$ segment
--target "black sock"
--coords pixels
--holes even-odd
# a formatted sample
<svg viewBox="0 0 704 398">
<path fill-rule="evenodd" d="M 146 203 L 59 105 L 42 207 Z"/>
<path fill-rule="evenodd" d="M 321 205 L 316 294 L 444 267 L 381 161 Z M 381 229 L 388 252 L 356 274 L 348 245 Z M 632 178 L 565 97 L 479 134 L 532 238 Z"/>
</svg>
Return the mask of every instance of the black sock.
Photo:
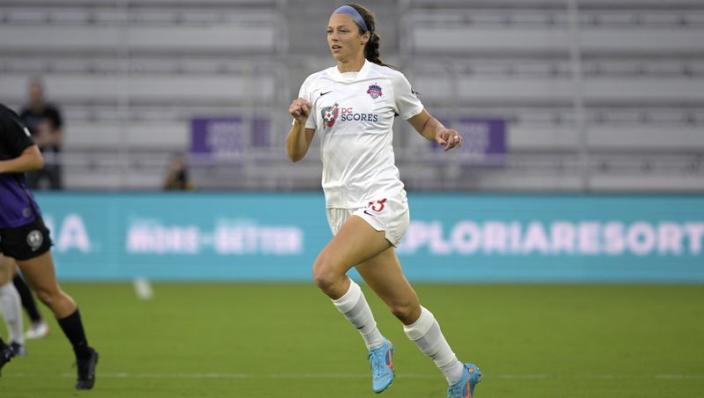
<svg viewBox="0 0 704 398">
<path fill-rule="evenodd" d="M 3 339 L 0 336 L 0 350 L 2 350 L 6 348 L 7 346 Z"/>
<path fill-rule="evenodd" d="M 64 333 L 72 345 L 76 357 L 83 358 L 90 356 L 91 351 L 90 351 L 78 308 L 77 308 L 74 313 L 64 318 L 57 320 Z"/>
<path fill-rule="evenodd" d="M 37 307 L 36 302 L 32 293 L 28 286 L 24 280 L 20 275 L 16 275 L 14 279 L 13 278 L 13 283 L 20 296 L 22 304 L 28 315 L 31 321 L 34 323 L 40 322 L 42 319 Z"/>
</svg>

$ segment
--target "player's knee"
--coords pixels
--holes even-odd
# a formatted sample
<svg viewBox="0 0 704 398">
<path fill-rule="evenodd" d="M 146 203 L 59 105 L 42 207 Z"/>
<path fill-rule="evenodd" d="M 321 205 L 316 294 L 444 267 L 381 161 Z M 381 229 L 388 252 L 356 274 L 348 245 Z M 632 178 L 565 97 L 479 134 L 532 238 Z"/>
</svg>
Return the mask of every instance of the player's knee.
<svg viewBox="0 0 704 398">
<path fill-rule="evenodd" d="M 336 279 L 332 273 L 326 270 L 316 268 L 313 272 L 313 279 L 315 283 L 321 290 L 326 291 L 330 289 L 335 283 L 335 279 Z"/>
<path fill-rule="evenodd" d="M 50 307 L 52 306 L 52 303 L 56 301 L 57 297 L 57 296 L 53 291 L 49 289 L 37 288 L 35 292 L 37 296 L 37 297 L 41 302 Z"/>
<path fill-rule="evenodd" d="M 35 292 L 39 300 L 43 303 L 51 308 L 53 304 L 62 300 L 62 293 L 60 289 L 56 288 L 47 287 L 39 286 L 35 286 Z"/>
<path fill-rule="evenodd" d="M 326 292 L 332 288 L 342 278 L 338 273 L 334 271 L 335 267 L 325 256 L 321 255 L 316 261 L 313 268 L 313 280 L 320 289 Z"/>
<path fill-rule="evenodd" d="M 394 303 L 390 306 L 390 310 L 394 316 L 405 323 L 410 322 L 417 318 L 420 312 L 420 308 L 416 303 L 409 301 L 401 301 L 403 302 Z"/>
</svg>

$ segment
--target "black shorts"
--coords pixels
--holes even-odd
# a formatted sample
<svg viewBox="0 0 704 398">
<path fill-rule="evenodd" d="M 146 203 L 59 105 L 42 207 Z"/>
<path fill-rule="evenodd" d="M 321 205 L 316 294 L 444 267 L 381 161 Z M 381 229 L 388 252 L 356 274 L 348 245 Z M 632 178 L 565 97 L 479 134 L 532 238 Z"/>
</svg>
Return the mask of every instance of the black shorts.
<svg viewBox="0 0 704 398">
<path fill-rule="evenodd" d="M 11 257 L 17 260 L 28 260 L 39 256 L 50 250 L 52 243 L 49 231 L 41 218 L 37 218 L 36 220 L 29 224 L 20 227 L 12 228 L 0 228 L 0 253 L 6 256 Z"/>
</svg>

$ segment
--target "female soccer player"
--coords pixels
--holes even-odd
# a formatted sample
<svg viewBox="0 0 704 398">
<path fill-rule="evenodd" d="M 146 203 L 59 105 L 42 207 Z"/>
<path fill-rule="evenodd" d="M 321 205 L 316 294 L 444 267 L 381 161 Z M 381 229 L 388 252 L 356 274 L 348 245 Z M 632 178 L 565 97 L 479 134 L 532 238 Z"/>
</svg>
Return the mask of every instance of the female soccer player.
<svg viewBox="0 0 704 398">
<path fill-rule="evenodd" d="M 415 292 L 405 277 L 394 250 L 409 225 L 409 212 L 404 187 L 395 164 L 392 146 L 392 126 L 395 116 L 402 116 L 423 136 L 438 143 L 447 151 L 462 144 L 462 138 L 455 130 L 447 129 L 424 109 L 403 74 L 383 64 L 379 58 L 379 37 L 375 30 L 375 18 L 362 6 L 351 4 L 336 9 L 330 18 L 327 29 L 327 43 L 337 65 L 311 75 L 304 81 L 298 98 L 291 103 L 289 111 L 294 120 L 287 137 L 288 156 L 295 162 L 305 157 L 315 133 L 320 136 L 323 167 L 322 183 L 325 194 L 328 220 L 334 236 L 321 252 L 313 265 L 313 277 L 318 287 L 331 298 L 335 306 L 360 332 L 369 350 L 373 390 L 380 393 L 390 385 L 394 377 L 392 361 L 393 346 L 380 332 L 360 287 L 345 274 L 354 265 L 366 282 L 404 325 L 404 331 L 423 353 L 432 358 L 447 380 L 449 397 L 470 397 L 482 374 L 474 364 L 460 362 L 447 343 L 433 314 L 421 305 Z"/>
<path fill-rule="evenodd" d="M 95 369 L 98 359 L 98 353 L 88 345 L 79 311 L 74 300 L 59 288 L 50 249 L 52 243 L 47 229 L 43 222 L 39 208 L 27 186 L 24 172 L 41 169 L 43 162 L 43 158 L 38 148 L 33 142 L 27 129 L 12 110 L 0 104 L 0 255 L 0 261 L 7 262 L 6 256 L 14 259 L 31 287 L 36 291 L 38 296 L 53 312 L 60 326 L 72 345 L 76 357 L 77 369 L 76 389 L 91 389 L 95 381 Z M 7 347 L 0 340 L 0 367 L 10 360 L 3 354 Z M 0 267 L 8 267 L 1 263 Z"/>
</svg>

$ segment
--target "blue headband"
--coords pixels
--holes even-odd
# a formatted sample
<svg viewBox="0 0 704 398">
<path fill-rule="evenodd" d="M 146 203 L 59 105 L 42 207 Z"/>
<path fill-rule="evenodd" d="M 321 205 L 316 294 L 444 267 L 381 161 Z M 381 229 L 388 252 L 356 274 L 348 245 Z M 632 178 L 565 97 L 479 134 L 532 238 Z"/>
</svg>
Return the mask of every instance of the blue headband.
<svg viewBox="0 0 704 398">
<path fill-rule="evenodd" d="M 363 33 L 369 31 L 367 25 L 362 16 L 355 8 L 348 5 L 343 5 L 335 10 L 332 15 L 341 13 L 349 15 L 354 21 L 357 25 L 363 29 Z"/>
</svg>

